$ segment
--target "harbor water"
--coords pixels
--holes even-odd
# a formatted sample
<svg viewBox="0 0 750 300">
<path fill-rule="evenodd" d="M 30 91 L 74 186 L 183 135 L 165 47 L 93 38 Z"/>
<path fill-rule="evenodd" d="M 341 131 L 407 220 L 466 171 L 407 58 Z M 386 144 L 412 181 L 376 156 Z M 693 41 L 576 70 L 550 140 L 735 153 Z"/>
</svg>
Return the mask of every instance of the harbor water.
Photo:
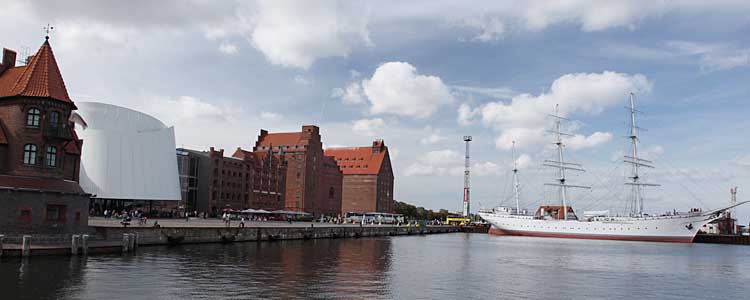
<svg viewBox="0 0 750 300">
<path fill-rule="evenodd" d="M 143 247 L 134 254 L 81 257 L 4 257 L 0 263 L 0 299 L 296 299 L 518 299 L 522 298 L 589 299 L 747 299 L 746 289 L 750 283 L 750 247 L 730 245 L 653 243 L 494 236 L 484 234 L 450 233 L 433 235 L 343 239 L 330 239 Z"/>
</svg>

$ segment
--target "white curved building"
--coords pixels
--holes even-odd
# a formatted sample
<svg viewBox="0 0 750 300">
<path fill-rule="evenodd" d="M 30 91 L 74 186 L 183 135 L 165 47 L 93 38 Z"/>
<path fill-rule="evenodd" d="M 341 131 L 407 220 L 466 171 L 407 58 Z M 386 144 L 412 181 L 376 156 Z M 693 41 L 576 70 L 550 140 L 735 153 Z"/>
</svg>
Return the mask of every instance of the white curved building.
<svg viewBox="0 0 750 300">
<path fill-rule="evenodd" d="M 98 199 L 132 201 L 134 202 L 116 202 L 120 206 L 144 203 L 137 200 L 158 200 L 177 201 L 181 199 L 177 166 L 175 155 L 175 136 L 173 127 L 168 127 L 156 118 L 134 110 L 109 104 L 93 102 L 79 102 L 77 112 L 85 122 L 85 126 L 76 126 L 78 137 L 87 142 L 81 153 L 80 184 L 83 189 Z M 164 202 L 158 206 L 165 207 Z M 177 202 L 172 203 L 176 208 Z"/>
</svg>

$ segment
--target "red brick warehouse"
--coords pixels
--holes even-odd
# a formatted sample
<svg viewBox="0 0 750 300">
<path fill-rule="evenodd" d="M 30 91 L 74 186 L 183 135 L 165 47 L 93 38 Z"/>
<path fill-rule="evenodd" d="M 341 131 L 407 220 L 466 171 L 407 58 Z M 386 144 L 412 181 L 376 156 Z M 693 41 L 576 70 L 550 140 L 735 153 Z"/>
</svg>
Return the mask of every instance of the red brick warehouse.
<svg viewBox="0 0 750 300">
<path fill-rule="evenodd" d="M 291 210 L 308 212 L 317 217 L 321 215 L 336 216 L 341 213 L 342 189 L 342 183 L 343 175 L 333 158 L 324 154 L 318 126 L 304 125 L 301 132 L 269 133 L 265 130 L 261 130 L 253 151 L 260 154 L 270 152 L 287 161 L 286 192 L 286 208 Z"/>
<path fill-rule="evenodd" d="M 393 195 L 394 179 L 388 148 L 382 140 L 375 140 L 371 146 L 340 148 L 329 148 L 324 151 L 326 155 L 333 156 L 344 175 L 343 183 L 342 212 L 380 212 L 393 213 L 394 205 Z"/>
</svg>

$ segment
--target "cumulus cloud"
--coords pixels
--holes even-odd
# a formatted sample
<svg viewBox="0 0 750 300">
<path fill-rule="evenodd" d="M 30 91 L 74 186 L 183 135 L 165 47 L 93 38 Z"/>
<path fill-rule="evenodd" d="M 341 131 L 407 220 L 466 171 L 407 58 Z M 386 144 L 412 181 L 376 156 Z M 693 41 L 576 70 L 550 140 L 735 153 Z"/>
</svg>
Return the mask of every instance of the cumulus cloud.
<svg viewBox="0 0 750 300">
<path fill-rule="evenodd" d="M 531 157 L 527 154 L 520 154 L 516 159 L 516 167 L 519 169 L 523 169 L 527 168 L 530 164 L 531 162 Z"/>
<path fill-rule="evenodd" d="M 508 102 L 499 101 L 488 103 L 476 108 L 472 108 L 467 105 L 462 105 L 459 109 L 459 124 L 469 124 L 478 119 L 485 127 L 492 128 L 500 133 L 496 140 L 496 148 L 509 150 L 513 141 L 518 142 L 518 147 L 529 147 L 537 145 L 545 141 L 544 133 L 548 114 L 554 111 L 555 105 L 559 105 L 559 114 L 564 117 L 574 113 L 597 114 L 610 107 L 624 102 L 630 92 L 641 93 L 648 93 L 653 85 L 644 75 L 638 74 L 631 75 L 609 71 L 605 71 L 601 73 L 584 73 L 566 74 L 555 80 L 548 91 L 539 95 L 523 94 L 514 97 Z M 571 141 L 578 144 L 572 147 L 586 148 L 600 144 L 612 138 L 605 133 L 596 133 L 589 137 L 582 136 L 574 137 Z"/>
<path fill-rule="evenodd" d="M 362 88 L 359 82 L 352 82 L 345 89 L 339 88 L 334 88 L 332 92 L 332 97 L 341 99 L 343 103 L 348 104 L 360 104 L 365 102 L 365 98 L 363 93 Z"/>
<path fill-rule="evenodd" d="M 370 79 L 363 80 L 361 84 L 363 91 L 371 105 L 370 110 L 371 114 L 391 114 L 423 118 L 431 115 L 441 106 L 452 103 L 454 99 L 448 88 L 439 77 L 435 76 L 418 74 L 416 68 L 407 62 L 388 62 L 379 66 Z"/>
<path fill-rule="evenodd" d="M 459 166 L 462 158 L 458 151 L 448 149 L 444 150 L 437 150 L 428 152 L 422 156 L 414 163 L 408 166 L 403 175 L 410 176 L 439 175 L 443 175 L 456 172 L 457 169 L 460 172 Z"/>
<path fill-rule="evenodd" d="M 224 54 L 229 55 L 233 55 L 238 53 L 240 48 L 236 45 L 225 41 L 219 45 L 219 51 Z"/>
<path fill-rule="evenodd" d="M 371 119 L 361 119 L 354 122 L 352 129 L 355 134 L 371 137 L 378 136 L 385 128 L 385 123 L 383 119 L 379 118 L 375 118 Z"/>
<path fill-rule="evenodd" d="M 262 112 L 261 114 L 261 118 L 268 121 L 279 121 L 283 119 L 281 115 L 277 113 L 271 112 Z"/>
<path fill-rule="evenodd" d="M 355 1 L 318 1 L 312 2 L 300 1 L 273 0 L 259 2 L 257 15 L 254 20 L 255 25 L 250 36 L 251 44 L 264 54 L 268 61 L 277 65 L 307 69 L 318 59 L 330 57 L 345 57 L 349 55 L 355 45 L 372 45 L 367 27 L 368 19 L 366 7 Z"/>
<path fill-rule="evenodd" d="M 441 134 L 439 129 L 435 129 L 431 126 L 427 126 L 426 128 L 425 126 L 424 132 L 425 136 L 421 139 L 420 138 L 420 143 L 423 145 L 431 145 L 439 143 L 446 140 L 447 138 Z"/>
<path fill-rule="evenodd" d="M 486 161 L 488 162 L 477 163 L 472 166 L 471 173 L 478 176 L 482 176 L 495 175 L 500 174 L 502 171 L 498 165 L 492 162 Z"/>
<path fill-rule="evenodd" d="M 566 138 L 564 142 L 566 146 L 573 150 L 592 148 L 611 141 L 613 136 L 612 133 L 606 132 L 595 132 L 588 136 L 577 134 L 571 137 Z"/>
<path fill-rule="evenodd" d="M 173 99 L 161 99 L 152 102 L 151 106 L 147 108 L 148 112 L 153 115 L 169 124 L 188 123 L 211 121 L 233 121 L 233 110 L 228 107 L 224 107 L 205 102 L 197 98 L 189 96 L 180 96 Z"/>
</svg>

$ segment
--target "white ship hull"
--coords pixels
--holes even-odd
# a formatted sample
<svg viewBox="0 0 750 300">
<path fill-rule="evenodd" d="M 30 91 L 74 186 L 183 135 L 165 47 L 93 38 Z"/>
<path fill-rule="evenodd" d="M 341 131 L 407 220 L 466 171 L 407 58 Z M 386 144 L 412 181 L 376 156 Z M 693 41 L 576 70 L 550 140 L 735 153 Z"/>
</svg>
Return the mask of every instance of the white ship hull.
<svg viewBox="0 0 750 300">
<path fill-rule="evenodd" d="M 671 216 L 647 217 L 603 217 L 590 220 L 570 220 L 540 219 L 528 216 L 480 212 L 480 216 L 492 225 L 489 234 L 565 238 L 613 240 L 673 242 L 691 243 L 702 226 L 718 218 L 716 214 L 702 214 Z"/>
</svg>

